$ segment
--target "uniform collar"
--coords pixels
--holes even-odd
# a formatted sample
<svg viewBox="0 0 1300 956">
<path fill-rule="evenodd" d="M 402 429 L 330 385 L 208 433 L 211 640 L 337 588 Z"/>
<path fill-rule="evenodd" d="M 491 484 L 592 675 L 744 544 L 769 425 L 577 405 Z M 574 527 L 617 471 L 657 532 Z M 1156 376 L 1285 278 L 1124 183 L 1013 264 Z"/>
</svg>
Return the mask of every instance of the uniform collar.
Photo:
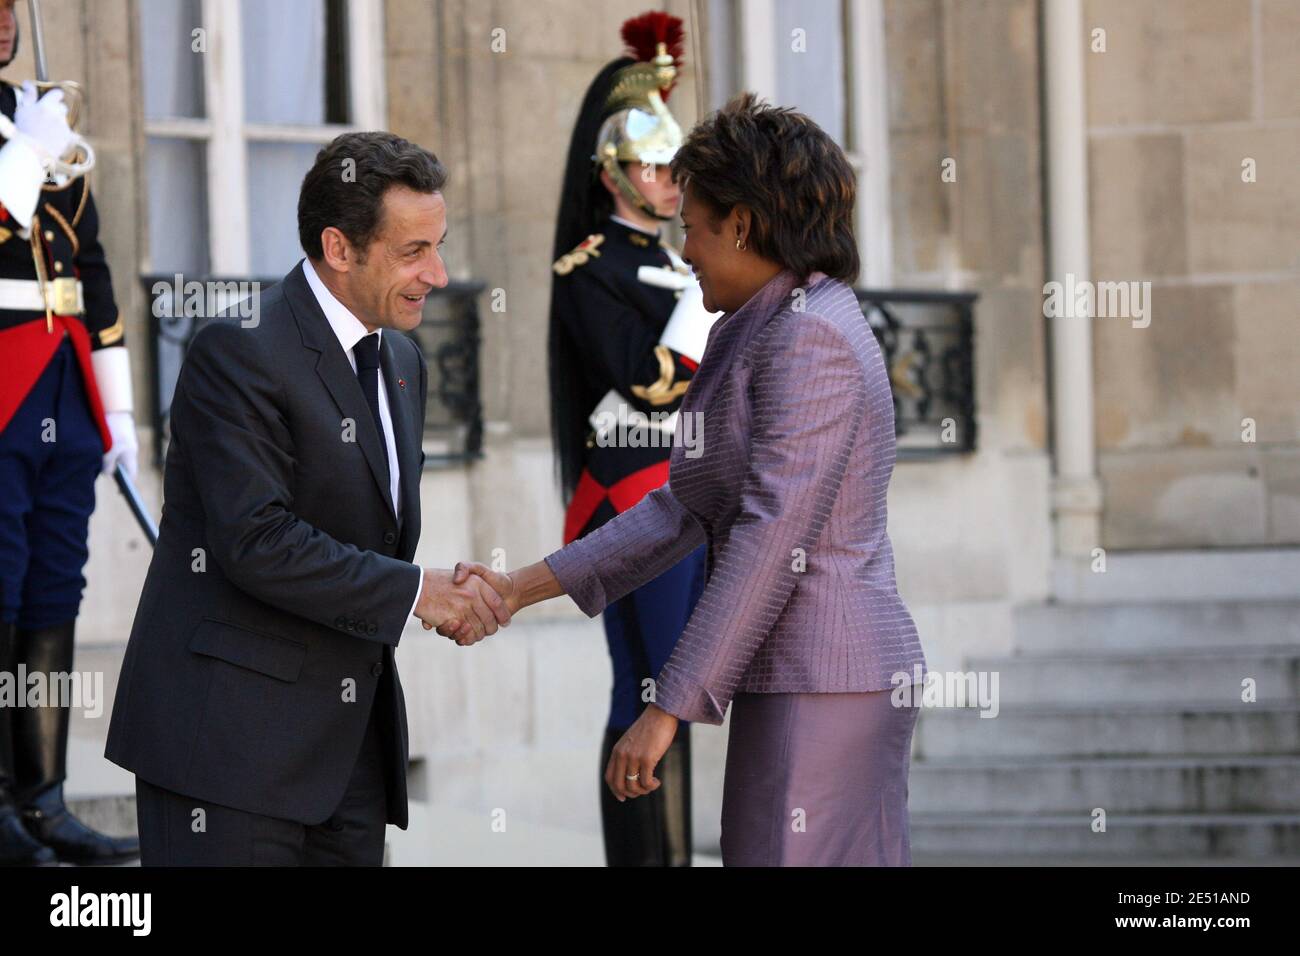
<svg viewBox="0 0 1300 956">
<path fill-rule="evenodd" d="M 657 241 L 660 236 L 659 230 L 648 230 L 641 226 L 633 223 L 616 215 L 611 214 L 610 219 L 614 222 L 624 227 L 629 230 L 637 232 L 652 238 Z"/>
<path fill-rule="evenodd" d="M 352 350 L 359 340 L 369 334 L 366 328 L 330 291 L 318 275 L 309 258 L 303 258 L 303 273 L 332 330 L 346 353 L 350 355 Z M 382 330 L 376 330 L 381 338 L 382 345 Z"/>
</svg>

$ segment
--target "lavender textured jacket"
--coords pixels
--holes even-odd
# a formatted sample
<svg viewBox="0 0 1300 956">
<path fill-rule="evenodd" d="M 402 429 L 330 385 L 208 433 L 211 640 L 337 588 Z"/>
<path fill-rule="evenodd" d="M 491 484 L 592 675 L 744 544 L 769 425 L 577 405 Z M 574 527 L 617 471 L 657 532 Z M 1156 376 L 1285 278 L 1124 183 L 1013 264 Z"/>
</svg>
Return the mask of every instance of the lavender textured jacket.
<svg viewBox="0 0 1300 956">
<path fill-rule="evenodd" d="M 889 689 L 899 671 L 912 683 L 914 665 L 927 668 L 915 625 L 897 592 L 893 554 L 886 528 L 886 495 L 896 455 L 891 391 L 881 352 L 850 287 L 816 272 L 800 290 L 793 272 L 779 273 L 741 308 L 714 323 L 702 361 L 686 393 L 670 462 L 669 482 L 599 529 L 544 558 L 562 586 L 588 617 L 668 569 L 702 543 L 709 543 L 705 592 L 657 681 L 655 703 L 680 718 L 719 725 L 736 692 L 856 692 Z M 688 416 L 696 415 L 698 455 L 682 440 Z"/>
</svg>

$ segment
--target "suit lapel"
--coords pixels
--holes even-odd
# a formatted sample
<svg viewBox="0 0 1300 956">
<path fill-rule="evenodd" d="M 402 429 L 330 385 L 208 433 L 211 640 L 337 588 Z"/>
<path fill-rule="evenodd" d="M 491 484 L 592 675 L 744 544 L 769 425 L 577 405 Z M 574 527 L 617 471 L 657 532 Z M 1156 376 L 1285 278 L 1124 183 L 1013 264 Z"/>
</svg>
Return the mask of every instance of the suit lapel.
<svg viewBox="0 0 1300 956">
<path fill-rule="evenodd" d="M 309 286 L 300 266 L 291 271 L 283 282 L 286 297 L 298 322 L 304 345 L 318 354 L 316 370 L 342 416 L 353 423 L 352 436 L 361 448 L 379 492 L 391 515 L 397 520 L 393 507 L 388 471 L 387 454 L 382 437 L 377 432 L 373 418 L 356 374 Z M 344 434 L 340 422 L 340 439 Z"/>
</svg>

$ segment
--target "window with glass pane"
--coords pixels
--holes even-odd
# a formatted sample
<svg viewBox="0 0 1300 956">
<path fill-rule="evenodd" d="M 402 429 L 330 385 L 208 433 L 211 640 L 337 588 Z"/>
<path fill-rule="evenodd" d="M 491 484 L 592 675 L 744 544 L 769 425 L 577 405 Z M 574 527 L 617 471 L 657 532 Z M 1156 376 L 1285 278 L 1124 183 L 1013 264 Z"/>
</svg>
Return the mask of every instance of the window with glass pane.
<svg viewBox="0 0 1300 956">
<path fill-rule="evenodd" d="M 345 0 L 241 0 L 245 120 L 257 124 L 306 125 L 345 124 L 351 121 L 348 107 L 346 10 Z"/>
<path fill-rule="evenodd" d="M 138 0 L 141 58 L 144 71 L 143 94 L 146 123 L 165 124 L 171 121 L 189 121 L 196 126 L 191 136 L 150 134 L 146 140 L 147 154 L 150 261 L 154 270 L 185 273 L 207 271 L 209 260 L 207 223 L 206 140 L 200 131 L 206 112 L 202 53 L 194 50 L 194 31 L 201 27 L 201 0 Z"/>
<path fill-rule="evenodd" d="M 144 93 L 144 111 L 146 119 L 200 118 L 204 116 L 204 98 L 202 54 L 193 51 L 193 31 L 201 25 L 201 0 L 138 0 L 142 60 L 145 72 Z"/>
<path fill-rule="evenodd" d="M 255 275 L 282 275 L 303 256 L 297 233 L 297 201 L 302 180 L 322 146 L 312 143 L 250 142 L 248 146 L 248 175 L 250 208 L 253 212 L 251 219 L 251 260 Z"/>
<path fill-rule="evenodd" d="M 152 271 L 162 273 L 205 274 L 209 269 L 208 240 L 208 211 L 205 141 L 174 138 L 149 137 L 147 141 L 147 164 L 149 187 L 149 230 Z"/>
<path fill-rule="evenodd" d="M 802 0 L 798 3 L 775 3 L 776 74 L 780 105 L 794 107 L 812 118 L 841 146 L 846 146 L 846 84 L 844 46 L 844 20 L 842 0 Z"/>
<path fill-rule="evenodd" d="M 301 255 L 296 233 L 296 199 L 302 178 L 321 146 L 355 122 L 352 95 L 366 96 L 367 82 L 355 91 L 349 79 L 350 23 L 373 24 L 380 0 L 137 0 L 149 162 L 150 267 L 154 272 L 201 271 L 263 275 L 284 273 Z M 203 28 L 204 51 L 193 51 L 195 29 Z M 237 49 L 238 59 L 223 59 L 220 53 Z"/>
</svg>

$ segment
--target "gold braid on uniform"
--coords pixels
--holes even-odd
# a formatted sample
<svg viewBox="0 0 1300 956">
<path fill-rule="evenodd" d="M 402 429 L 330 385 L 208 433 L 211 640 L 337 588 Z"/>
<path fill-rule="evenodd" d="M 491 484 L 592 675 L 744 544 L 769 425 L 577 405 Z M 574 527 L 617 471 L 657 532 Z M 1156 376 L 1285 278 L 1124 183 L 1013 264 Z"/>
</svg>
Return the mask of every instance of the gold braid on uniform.
<svg viewBox="0 0 1300 956">
<path fill-rule="evenodd" d="M 101 346 L 108 346 L 114 344 L 123 338 L 124 332 L 124 321 L 120 311 L 113 325 L 99 331 L 97 335 Z"/>
<path fill-rule="evenodd" d="M 79 223 L 84 213 L 88 198 L 90 194 L 89 181 L 89 173 L 85 173 L 81 178 L 84 186 L 78 205 L 72 219 L 72 226 L 76 227 Z"/>
<path fill-rule="evenodd" d="M 585 239 L 573 250 L 557 259 L 553 265 L 553 271 L 560 276 L 569 275 L 576 267 L 586 264 L 590 258 L 595 258 L 601 256 L 597 248 L 604 242 L 604 234 L 592 234 Z"/>
<path fill-rule="evenodd" d="M 674 401 L 685 392 L 689 385 L 689 381 L 674 383 L 675 363 L 669 348 L 664 345 L 656 345 L 655 354 L 658 360 L 660 373 L 659 377 L 650 387 L 635 385 L 630 387 L 635 396 L 655 406 L 665 405 Z"/>
<path fill-rule="evenodd" d="M 47 201 L 43 207 L 55 220 L 69 238 L 73 248 L 74 255 L 79 254 L 79 240 L 73 228 L 58 210 Z"/>
</svg>

